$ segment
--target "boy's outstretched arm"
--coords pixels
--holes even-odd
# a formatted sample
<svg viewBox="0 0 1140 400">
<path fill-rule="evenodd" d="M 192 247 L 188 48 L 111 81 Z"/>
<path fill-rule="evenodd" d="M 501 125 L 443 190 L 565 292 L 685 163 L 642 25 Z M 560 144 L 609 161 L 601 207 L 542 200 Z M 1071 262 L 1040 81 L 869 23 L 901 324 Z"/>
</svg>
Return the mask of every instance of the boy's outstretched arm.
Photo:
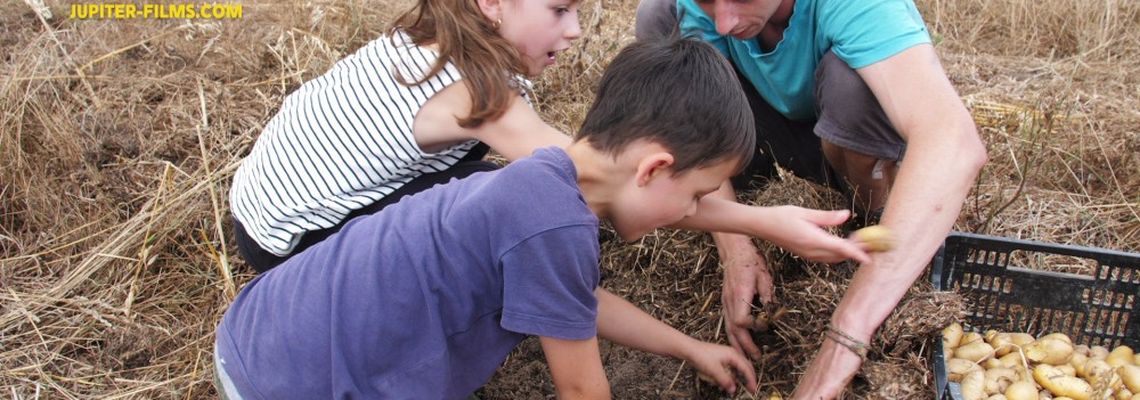
<svg viewBox="0 0 1140 400">
<path fill-rule="evenodd" d="M 597 337 L 584 340 L 566 340 L 548 337 L 539 337 L 548 364 L 551 370 L 553 382 L 559 399 L 611 399 L 609 384 L 602 367 Z"/>
<path fill-rule="evenodd" d="M 743 205 L 718 193 L 702 197 L 695 214 L 671 226 L 675 228 L 715 232 L 742 234 L 767 240 L 783 248 L 809 260 L 829 263 L 852 259 L 861 263 L 870 262 L 870 257 L 864 249 L 854 241 L 833 235 L 823 228 L 841 225 L 849 218 L 850 212 L 846 210 L 832 211 L 815 210 L 794 206 L 780 206 L 768 207 Z"/>
<path fill-rule="evenodd" d="M 597 319 L 599 336 L 621 345 L 656 354 L 674 357 L 688 362 L 700 371 L 713 378 L 722 389 L 729 393 L 734 393 L 736 388 L 735 370 L 744 380 L 747 390 L 755 394 L 758 384 L 753 367 L 742 355 L 729 347 L 700 341 L 688 336 L 653 317 L 622 298 L 602 288 L 594 290 L 598 301 L 598 315 Z"/>
</svg>

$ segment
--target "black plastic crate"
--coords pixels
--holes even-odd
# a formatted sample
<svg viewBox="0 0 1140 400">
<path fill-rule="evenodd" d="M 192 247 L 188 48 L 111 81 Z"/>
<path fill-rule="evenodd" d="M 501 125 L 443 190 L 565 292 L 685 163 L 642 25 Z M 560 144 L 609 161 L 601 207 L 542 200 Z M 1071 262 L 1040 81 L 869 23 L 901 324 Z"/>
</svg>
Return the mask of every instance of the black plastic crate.
<svg viewBox="0 0 1140 400">
<path fill-rule="evenodd" d="M 931 275 L 936 290 L 956 290 L 967 298 L 967 313 L 962 325 L 965 330 L 981 332 L 990 329 L 1011 332 L 1026 332 L 1038 336 L 1044 333 L 1061 332 L 1071 336 L 1074 342 L 1111 348 L 1121 344 L 1140 349 L 1140 307 L 1136 303 L 1140 294 L 1140 254 L 1086 247 L 1063 245 L 955 232 L 950 234 L 934 258 Z M 931 360 L 935 376 L 936 399 L 961 400 L 962 396 L 958 383 L 949 383 L 941 340 L 936 340 Z M 1042 271 L 1046 268 L 1072 270 L 1072 273 Z"/>
</svg>

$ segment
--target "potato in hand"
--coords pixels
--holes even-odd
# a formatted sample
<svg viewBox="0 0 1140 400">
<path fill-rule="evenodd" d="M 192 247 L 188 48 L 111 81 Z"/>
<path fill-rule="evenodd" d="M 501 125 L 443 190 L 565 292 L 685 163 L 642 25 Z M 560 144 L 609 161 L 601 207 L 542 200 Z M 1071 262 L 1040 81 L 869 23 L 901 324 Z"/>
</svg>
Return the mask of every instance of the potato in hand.
<svg viewBox="0 0 1140 400">
<path fill-rule="evenodd" d="M 864 244 L 869 252 L 885 252 L 893 249 L 895 244 L 895 237 L 890 229 L 880 225 L 871 225 L 855 231 L 850 235 L 853 239 Z"/>
</svg>

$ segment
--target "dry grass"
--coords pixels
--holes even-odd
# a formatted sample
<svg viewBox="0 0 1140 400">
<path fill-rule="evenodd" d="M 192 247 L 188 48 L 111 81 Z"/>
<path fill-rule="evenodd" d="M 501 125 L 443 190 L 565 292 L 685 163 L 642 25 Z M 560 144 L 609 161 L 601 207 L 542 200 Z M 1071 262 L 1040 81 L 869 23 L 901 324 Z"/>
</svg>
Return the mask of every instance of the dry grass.
<svg viewBox="0 0 1140 400">
<path fill-rule="evenodd" d="M 67 19 L 67 2 L 48 2 L 56 18 L 42 20 L 23 2 L 0 3 L 0 218 L 0 394 L 14 398 L 212 398 L 211 348 L 214 326 L 232 293 L 253 276 L 233 248 L 225 199 L 232 170 L 288 92 L 375 36 L 401 3 L 356 0 L 299 2 L 247 0 L 242 21 L 79 21 Z M 919 0 L 937 42 L 945 67 L 978 121 L 992 156 L 958 224 L 960 230 L 1140 252 L 1140 13 L 1140 5 L 1130 1 Z M 606 244 L 607 286 L 684 331 L 704 339 L 725 341 L 718 317 L 719 280 L 715 253 L 705 235 L 662 231 L 634 245 Z M 582 21 L 586 35 L 565 62 L 538 81 L 538 108 L 550 123 L 570 132 L 580 121 L 591 98 L 590 88 L 613 53 L 630 39 L 635 2 L 586 1 Z M 813 328 L 830 310 L 849 277 L 849 267 L 792 266 L 792 260 L 767 247 L 779 266 L 780 295 L 798 311 L 767 343 L 772 356 L 759 363 L 766 390 L 788 391 L 818 338 Z M 881 348 L 850 394 L 858 398 L 929 398 L 919 335 L 939 322 L 907 317 L 905 307 L 880 337 Z M 622 398 L 716 397 L 678 362 L 607 346 L 607 369 Z M 490 398 L 545 398 L 552 392 L 532 344 L 525 344 L 486 392 Z M 759 203 L 835 206 L 834 196 L 790 178 L 754 196 Z M 954 317 L 954 299 L 936 298 L 916 286 L 910 303 L 940 311 L 913 314 Z"/>
</svg>

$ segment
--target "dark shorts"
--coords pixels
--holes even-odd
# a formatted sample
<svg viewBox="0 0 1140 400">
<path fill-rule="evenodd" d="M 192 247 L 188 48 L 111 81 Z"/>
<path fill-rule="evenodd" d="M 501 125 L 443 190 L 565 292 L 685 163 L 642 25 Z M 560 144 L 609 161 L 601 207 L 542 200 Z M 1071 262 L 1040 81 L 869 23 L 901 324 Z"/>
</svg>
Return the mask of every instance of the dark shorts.
<svg viewBox="0 0 1140 400">
<path fill-rule="evenodd" d="M 817 68 L 815 93 L 817 120 L 790 120 L 775 110 L 743 75 L 738 75 L 754 115 L 758 135 L 756 156 L 745 172 L 732 181 L 738 189 L 751 184 L 761 184 L 776 176 L 776 165 L 804 178 L 842 190 L 845 186 L 835 175 L 823 156 L 820 140 L 863 154 L 894 161 L 901 160 L 906 148 L 905 142 L 893 127 L 874 95 L 858 73 L 830 52 L 826 52 Z M 635 33 L 638 39 L 651 39 L 669 35 L 677 30 L 676 0 L 641 0 L 636 13 Z"/>
<path fill-rule="evenodd" d="M 461 179 L 477 172 L 491 171 L 499 168 L 496 164 L 482 160 L 489 150 L 487 145 L 480 143 L 456 164 L 446 170 L 419 176 L 379 201 L 350 213 L 338 224 L 330 228 L 305 233 L 298 244 L 291 253 L 285 256 L 278 256 L 262 248 L 249 235 L 242 224 L 235 218 L 233 218 L 235 238 L 239 252 L 247 263 L 260 273 L 267 271 L 311 246 L 322 241 L 340 230 L 346 223 L 354 218 L 375 213 L 409 195 L 415 194 L 439 184 L 446 183 L 453 179 Z"/>
</svg>

